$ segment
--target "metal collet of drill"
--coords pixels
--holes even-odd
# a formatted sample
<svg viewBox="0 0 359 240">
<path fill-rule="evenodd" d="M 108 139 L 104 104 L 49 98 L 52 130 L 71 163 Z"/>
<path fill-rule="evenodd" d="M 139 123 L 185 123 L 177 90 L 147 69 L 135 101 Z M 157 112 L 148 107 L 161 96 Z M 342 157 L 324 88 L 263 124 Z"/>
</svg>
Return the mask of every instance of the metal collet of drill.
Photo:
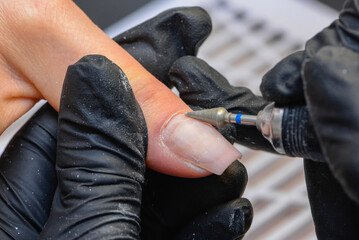
<svg viewBox="0 0 359 240">
<path fill-rule="evenodd" d="M 226 109 L 222 107 L 191 112 L 187 112 L 186 116 L 212 124 L 213 126 L 220 127 L 230 123 L 242 125 L 256 126 L 257 128 L 267 140 L 271 143 L 273 147 L 278 153 L 296 157 L 303 157 L 322 162 L 324 161 L 324 159 L 311 122 L 307 109 L 303 106 L 290 108 L 276 108 L 272 102 L 256 115 L 250 115 L 229 113 Z"/>
</svg>

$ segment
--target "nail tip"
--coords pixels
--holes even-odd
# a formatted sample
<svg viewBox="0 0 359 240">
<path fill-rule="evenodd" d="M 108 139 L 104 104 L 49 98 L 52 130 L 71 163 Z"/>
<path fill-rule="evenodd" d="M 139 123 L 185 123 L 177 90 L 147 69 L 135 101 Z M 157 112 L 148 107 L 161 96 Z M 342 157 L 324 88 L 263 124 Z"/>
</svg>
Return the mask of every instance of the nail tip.
<svg viewBox="0 0 359 240">
<path fill-rule="evenodd" d="M 229 156 L 226 161 L 223 162 L 227 163 L 223 165 L 224 167 L 219 171 L 217 172 L 221 173 L 217 175 L 219 175 L 223 174 L 223 173 L 233 162 L 238 161 L 241 159 L 242 159 L 242 155 L 233 145 L 232 151 L 233 152 L 229 154 Z"/>
</svg>

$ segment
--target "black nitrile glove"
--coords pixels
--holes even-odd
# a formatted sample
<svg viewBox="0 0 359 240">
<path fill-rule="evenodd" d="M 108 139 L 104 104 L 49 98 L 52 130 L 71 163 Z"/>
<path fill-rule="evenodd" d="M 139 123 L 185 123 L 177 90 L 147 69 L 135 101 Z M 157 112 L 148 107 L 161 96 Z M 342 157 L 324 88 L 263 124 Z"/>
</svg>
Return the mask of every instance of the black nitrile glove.
<svg viewBox="0 0 359 240">
<path fill-rule="evenodd" d="M 142 231 L 141 236 L 142 240 L 181 239 L 188 239 L 188 235 L 197 240 L 204 239 L 208 240 L 215 239 L 241 239 L 249 228 L 252 220 L 252 207 L 248 200 L 240 198 L 245 188 L 247 181 L 247 172 L 241 163 L 237 162 L 230 166 L 222 176 L 211 176 L 199 179 L 186 179 L 169 176 L 147 169 L 142 208 Z M 157 78 L 168 86 L 172 86 L 169 80 L 168 71 L 175 60 L 186 55 L 195 55 L 199 47 L 209 34 L 211 30 L 211 19 L 203 9 L 196 7 L 171 9 L 114 38 L 117 42 Z"/>
<path fill-rule="evenodd" d="M 0 183 L 2 187 L 0 212 L 1 216 L 0 231 L 1 239 L 119 239 L 139 239 L 140 227 L 140 216 L 142 185 L 144 181 L 145 159 L 147 144 L 147 130 L 143 114 L 135 99 L 127 79 L 122 70 L 103 56 L 87 56 L 69 68 L 64 82 L 59 113 L 57 144 L 56 148 L 56 135 L 57 113 L 46 104 L 22 129 L 11 142 L 2 157 L 0 167 L 1 176 Z"/>
<path fill-rule="evenodd" d="M 49 217 L 40 235 L 40 239 L 139 239 L 141 196 L 145 170 L 145 159 L 147 148 L 147 130 L 145 120 L 141 110 L 134 96 L 127 78 L 120 68 L 105 57 L 92 55 L 84 57 L 78 62 L 68 68 L 63 87 L 59 111 L 56 168 L 58 182 Z"/>
<path fill-rule="evenodd" d="M 8 145 L 0 159 L 0 171 L 1 175 L 0 182 L 0 239 L 12 239 L 25 240 L 38 239 L 39 234 L 47 220 L 50 210 L 57 183 L 55 167 L 57 132 L 57 112 L 47 103 L 28 121 L 14 137 Z"/>
<path fill-rule="evenodd" d="M 146 183 L 144 187 L 144 195 L 142 207 L 142 239 L 188 239 L 188 234 L 193 238 L 193 233 L 197 234 L 195 239 L 240 239 L 249 228 L 252 218 L 252 207 L 247 200 L 238 198 L 243 193 L 247 180 L 246 171 L 242 165 L 237 162 L 230 166 L 222 176 L 211 176 L 199 179 L 185 179 L 168 176 L 149 170 L 146 174 Z M 153 59 L 149 57 L 143 63 L 147 69 L 152 69 L 152 73 L 160 79 L 165 75 L 163 69 L 169 69 L 175 59 L 183 54 L 195 54 L 197 48 L 210 31 L 210 21 L 208 15 L 202 10 L 198 8 L 183 8 L 185 9 L 170 10 L 150 21 L 154 26 L 147 26 L 152 29 L 162 29 L 155 26 L 162 26 L 167 21 L 168 25 L 181 26 L 175 22 L 179 21 L 189 27 L 180 31 L 176 38 L 171 40 L 172 45 L 165 41 L 155 41 L 156 38 L 164 37 L 166 30 L 154 32 L 150 31 L 144 34 L 134 29 L 129 31 L 139 34 L 136 38 L 142 44 L 137 44 L 136 41 L 120 41 L 124 48 L 139 60 L 143 47 L 143 52 L 151 52 Z M 31 215 L 38 215 L 36 208 L 24 208 L 26 215 L 15 208 L 8 209 L 4 207 L 6 215 L 14 210 L 14 214 L 18 218 L 11 222 L 10 228 L 4 228 L 6 232 L 14 231 L 13 238 L 18 239 L 36 239 L 46 221 L 54 191 L 56 182 L 54 166 L 43 169 L 39 168 L 34 169 L 52 176 L 52 181 L 49 190 L 41 188 L 40 197 L 35 196 L 34 202 L 41 202 L 40 206 L 44 206 L 43 214 L 37 218 Z M 35 134 L 42 135 L 50 134 L 51 139 L 56 142 L 56 113 L 47 106 L 33 117 L 32 121 L 40 126 L 34 129 L 29 122 L 23 129 L 24 137 L 34 147 L 28 149 L 39 157 L 51 163 L 55 162 L 55 144 L 43 136 L 37 139 L 31 136 Z M 31 219 L 28 224 L 30 229 L 23 238 L 18 238 L 16 226 L 24 226 L 27 219 Z M 18 158 L 24 161 L 30 161 L 32 155 L 25 154 L 18 156 L 9 156 L 10 163 Z M 16 152 L 22 142 L 17 136 L 12 140 Z M 23 195 L 16 193 L 17 197 L 23 207 L 25 201 L 18 197 Z M 192 31 L 202 34 L 196 35 L 196 39 L 190 39 L 193 35 Z M 41 182 L 32 186 L 36 189 L 42 187 Z M 26 199 L 34 196 L 29 194 L 24 194 Z M 169 32 L 167 38 L 173 37 L 173 32 Z M 16 169 L 12 176 L 17 180 Z M 157 63 L 154 59 L 161 59 L 160 64 Z M 31 178 L 24 181 L 31 183 Z M 183 53 L 182 49 L 189 49 Z M 149 42 L 145 39 L 154 39 Z M 34 175 L 29 172 L 29 177 Z M 31 185 L 26 189 L 32 189 Z M 31 222 L 37 222 L 36 226 Z M 166 48 L 171 50 L 166 52 Z"/>
<path fill-rule="evenodd" d="M 147 168 L 145 186 L 143 191 L 142 222 L 142 232 L 141 236 L 143 240 L 187 239 L 206 240 L 216 240 L 218 239 L 229 240 L 241 239 L 248 230 L 251 224 L 253 213 L 252 206 L 248 200 L 240 198 L 243 193 L 247 183 L 247 175 L 246 170 L 242 164 L 238 162 L 234 162 L 221 176 L 213 175 L 207 177 L 195 179 L 188 179 L 164 175 Z"/>
<path fill-rule="evenodd" d="M 198 7 L 189 7 L 187 8 L 176 8 L 168 10 L 145 22 L 115 37 L 114 40 L 119 44 L 139 62 L 151 73 L 158 79 L 169 87 L 173 85 L 169 82 L 168 72 L 174 61 L 180 57 L 188 55 L 197 55 L 197 50 L 210 33 L 212 28 L 211 20 L 207 12 Z"/>
<path fill-rule="evenodd" d="M 359 0 L 350 0 L 345 3 L 338 20 L 334 21 L 330 26 L 319 33 L 307 43 L 304 51 L 293 54 L 283 60 L 264 76 L 261 87 L 262 94 L 267 100 L 275 102 L 284 106 L 306 104 L 317 136 L 328 165 L 305 160 L 305 167 L 307 186 L 317 233 L 319 239 L 358 239 L 359 231 L 357 227 L 359 223 L 359 143 L 359 52 Z"/>
<path fill-rule="evenodd" d="M 195 110 L 203 108 L 209 108 L 222 107 L 226 108 L 229 112 L 255 115 L 269 103 L 259 96 L 254 95 L 250 90 L 244 87 L 237 87 L 231 86 L 227 80 L 219 73 L 202 60 L 192 56 L 185 56 L 176 61 L 171 68 L 170 73 L 170 77 L 172 84 L 179 90 L 181 99 Z M 231 142 L 236 142 L 254 149 L 275 152 L 271 145 L 255 127 L 232 124 L 229 124 L 224 127 L 217 129 Z"/>
</svg>

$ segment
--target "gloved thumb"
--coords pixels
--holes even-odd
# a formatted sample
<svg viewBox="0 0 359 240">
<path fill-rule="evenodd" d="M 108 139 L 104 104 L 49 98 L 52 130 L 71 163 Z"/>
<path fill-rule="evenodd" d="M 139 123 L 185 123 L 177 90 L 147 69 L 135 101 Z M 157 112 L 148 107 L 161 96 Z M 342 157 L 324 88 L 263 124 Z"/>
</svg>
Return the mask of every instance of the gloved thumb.
<svg viewBox="0 0 359 240">
<path fill-rule="evenodd" d="M 103 56 L 86 56 L 68 69 L 63 87 L 59 114 L 57 158 L 56 166 L 58 181 L 58 187 L 53 202 L 49 219 L 42 233 L 40 238 L 69 239 L 113 239 L 117 238 L 126 239 L 138 239 L 140 230 L 141 185 L 144 181 L 145 159 L 147 144 L 147 131 L 144 117 L 131 89 L 129 82 L 120 68 Z"/>
</svg>

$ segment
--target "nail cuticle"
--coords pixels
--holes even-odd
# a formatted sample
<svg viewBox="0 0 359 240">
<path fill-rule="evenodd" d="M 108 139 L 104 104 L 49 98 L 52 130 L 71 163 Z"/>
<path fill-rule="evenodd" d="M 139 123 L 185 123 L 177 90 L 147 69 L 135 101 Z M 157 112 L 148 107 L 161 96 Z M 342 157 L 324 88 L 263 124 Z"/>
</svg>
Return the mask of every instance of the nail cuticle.
<svg viewBox="0 0 359 240">
<path fill-rule="evenodd" d="M 209 171 L 205 169 L 200 166 L 197 165 L 193 162 L 180 155 L 175 152 L 171 151 L 167 145 L 164 140 L 165 140 L 164 133 L 163 133 L 166 129 L 166 128 L 171 122 L 174 118 L 180 115 L 184 115 L 187 111 L 178 111 L 171 115 L 162 126 L 160 130 L 160 137 L 161 145 L 167 150 L 168 154 L 173 155 L 183 160 L 185 165 L 194 170 L 201 173 L 203 173 Z"/>
</svg>

